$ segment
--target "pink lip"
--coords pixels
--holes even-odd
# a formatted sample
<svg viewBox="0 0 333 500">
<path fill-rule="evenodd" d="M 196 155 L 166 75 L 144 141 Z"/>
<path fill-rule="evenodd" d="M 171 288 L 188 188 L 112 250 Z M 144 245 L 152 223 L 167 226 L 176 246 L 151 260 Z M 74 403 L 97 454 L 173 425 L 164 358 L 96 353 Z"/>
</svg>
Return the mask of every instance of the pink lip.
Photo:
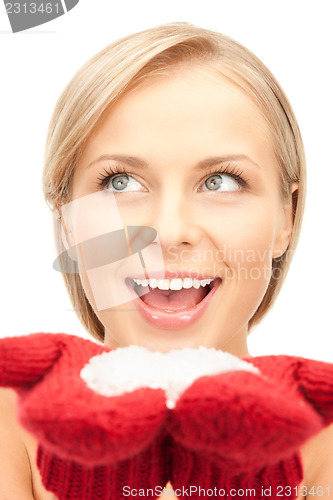
<svg viewBox="0 0 333 500">
<path fill-rule="evenodd" d="M 158 328 L 171 330 L 172 329 L 179 329 L 187 327 L 195 323 L 204 314 L 221 284 L 222 280 L 219 278 L 212 283 L 213 287 L 203 300 L 193 307 L 176 312 L 167 312 L 163 310 L 151 307 L 144 302 L 139 297 L 133 301 L 139 312 L 147 322 Z M 190 272 L 186 276 L 190 277 Z"/>
</svg>

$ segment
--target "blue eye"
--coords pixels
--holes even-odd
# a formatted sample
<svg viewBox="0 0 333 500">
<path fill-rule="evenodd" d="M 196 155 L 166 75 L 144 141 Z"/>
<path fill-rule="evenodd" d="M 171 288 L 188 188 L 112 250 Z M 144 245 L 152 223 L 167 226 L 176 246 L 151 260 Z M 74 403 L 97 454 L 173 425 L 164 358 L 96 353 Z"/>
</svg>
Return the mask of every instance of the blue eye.
<svg viewBox="0 0 333 500">
<path fill-rule="evenodd" d="M 204 184 L 205 190 L 203 187 L 203 191 L 235 191 L 240 189 L 238 182 L 229 175 L 224 174 L 220 173 L 216 173 L 213 175 L 209 176 L 206 180 Z"/>
<path fill-rule="evenodd" d="M 227 167 L 222 170 L 214 171 L 209 173 L 204 182 L 202 189 L 204 191 L 233 192 L 248 187 L 248 182 L 243 178 L 241 170 L 240 172 L 234 167 Z M 104 169 L 104 173 L 101 172 L 98 178 L 98 184 L 101 189 L 105 189 L 114 192 L 126 192 L 145 191 L 145 188 L 128 172 L 114 168 L 109 168 L 109 170 Z"/>
<path fill-rule="evenodd" d="M 106 189 L 115 192 L 123 192 L 143 190 L 141 184 L 130 176 L 122 173 L 118 175 L 112 176 L 109 180 L 108 184 L 106 185 Z"/>
</svg>

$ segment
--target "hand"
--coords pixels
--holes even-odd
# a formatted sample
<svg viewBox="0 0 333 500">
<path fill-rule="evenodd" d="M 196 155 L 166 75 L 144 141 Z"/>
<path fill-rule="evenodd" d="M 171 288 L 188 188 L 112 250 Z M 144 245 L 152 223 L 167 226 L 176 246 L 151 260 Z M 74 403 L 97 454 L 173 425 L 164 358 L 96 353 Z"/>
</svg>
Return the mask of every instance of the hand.
<svg viewBox="0 0 333 500">
<path fill-rule="evenodd" d="M 272 356 L 251 358 L 246 361 L 259 369 L 259 374 L 242 370 L 200 377 L 182 393 L 173 410 L 167 410 L 165 393 L 162 389 L 140 388 L 120 396 L 106 397 L 97 394 L 86 386 L 79 373 L 91 357 L 110 350 L 73 336 L 39 334 L 28 337 L 0 340 L 0 355 L 3 362 L 0 368 L 0 383 L 15 387 L 20 395 L 20 411 L 22 423 L 39 439 L 38 463 L 46 488 L 56 493 L 60 500 L 89 500 L 93 498 L 123 498 L 122 488 L 127 485 L 137 489 L 163 486 L 170 480 L 175 490 L 190 487 L 231 490 L 231 488 L 254 489 L 257 497 L 262 498 L 262 488 L 276 487 L 270 498 L 277 498 L 277 485 L 298 486 L 303 476 L 299 455 L 301 445 L 333 420 L 333 365 L 286 356 Z M 191 497 L 200 499 L 203 494 L 191 493 Z"/>
<path fill-rule="evenodd" d="M 176 444 L 173 455 L 173 465 L 170 479 L 174 489 L 187 490 L 192 486 L 210 489 L 224 490 L 230 496 L 230 489 L 255 490 L 257 499 L 263 497 L 262 489 L 272 488 L 271 498 L 280 498 L 278 486 L 289 486 L 295 498 L 295 487 L 302 481 L 302 469 L 299 453 L 300 448 L 307 440 L 333 421 L 333 365 L 301 358 L 284 356 L 266 356 L 246 360 L 260 369 L 261 375 L 242 371 L 225 373 L 198 379 L 183 393 L 176 406 L 168 428 Z M 201 498 L 193 493 L 192 498 Z"/>
<path fill-rule="evenodd" d="M 36 334 L 30 336 L 0 340 L 0 385 L 14 387 L 19 395 L 19 412 L 22 425 L 38 439 L 39 445 L 37 461 L 45 488 L 54 493 L 61 500 L 89 500 L 97 498 L 123 498 L 122 487 L 128 485 L 132 488 L 149 487 L 167 483 L 169 458 L 166 450 L 163 423 L 167 414 L 163 390 L 142 389 L 114 398 L 103 397 L 90 390 L 80 376 L 80 371 L 90 358 L 110 350 L 102 346 L 73 336 L 58 334 Z"/>
</svg>

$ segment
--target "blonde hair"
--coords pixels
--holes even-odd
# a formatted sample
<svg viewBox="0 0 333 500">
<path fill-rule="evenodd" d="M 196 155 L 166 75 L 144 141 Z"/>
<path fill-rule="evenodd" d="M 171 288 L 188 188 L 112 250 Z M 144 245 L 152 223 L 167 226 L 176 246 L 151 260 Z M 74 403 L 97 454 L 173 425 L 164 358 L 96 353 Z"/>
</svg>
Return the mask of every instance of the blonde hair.
<svg viewBox="0 0 333 500">
<path fill-rule="evenodd" d="M 272 275 L 265 296 L 249 323 L 249 329 L 261 320 L 273 303 L 286 276 L 298 239 L 304 208 L 306 178 L 304 148 L 296 119 L 286 96 L 272 74 L 254 54 L 239 43 L 222 34 L 197 27 L 187 23 L 172 23 L 143 31 L 116 41 L 94 56 L 76 73 L 59 98 L 50 123 L 47 139 L 43 183 L 43 188 L 46 201 L 54 209 L 70 201 L 73 172 L 89 138 L 100 122 L 103 115 L 121 96 L 143 84 L 149 79 L 171 75 L 173 68 L 183 64 L 200 63 L 213 70 L 239 87 L 257 104 L 270 126 L 273 138 L 275 157 L 280 170 L 281 188 L 281 198 L 287 200 L 292 196 L 290 189 L 293 182 L 299 183 L 298 193 L 293 200 L 294 220 L 293 234 L 287 251 L 278 259 L 273 259 Z M 90 333 L 100 340 L 104 339 L 104 327 L 94 312 L 84 292 L 79 275 L 63 273 L 64 279 L 73 305 L 81 321 Z"/>
</svg>

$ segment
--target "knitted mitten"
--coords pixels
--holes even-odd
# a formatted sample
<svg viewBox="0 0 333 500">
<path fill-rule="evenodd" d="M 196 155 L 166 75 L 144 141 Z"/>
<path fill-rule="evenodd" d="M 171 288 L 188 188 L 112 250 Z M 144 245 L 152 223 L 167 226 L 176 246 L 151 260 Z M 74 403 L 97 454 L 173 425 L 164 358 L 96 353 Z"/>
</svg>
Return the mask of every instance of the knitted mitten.
<svg viewBox="0 0 333 500">
<path fill-rule="evenodd" d="M 0 339 L 0 385 L 15 388 L 19 396 L 19 415 L 22 425 L 39 440 L 38 463 L 44 486 L 61 500 L 74 500 L 119 499 L 124 496 L 123 488 L 154 488 L 158 485 L 165 485 L 169 478 L 166 439 L 163 423 L 167 414 L 164 391 L 145 388 L 112 398 L 104 397 L 89 389 L 79 373 L 91 357 L 111 350 L 75 336 L 59 334 L 35 334 L 23 337 Z"/>
<path fill-rule="evenodd" d="M 166 385 L 154 383 L 151 390 L 136 380 L 132 389 L 121 395 L 101 395 L 83 381 L 81 370 L 93 356 L 99 355 L 98 360 L 115 352 L 79 338 L 60 334 L 38 334 L 26 337 L 0 340 L 0 384 L 16 388 L 19 393 L 21 422 L 39 439 L 38 463 L 45 486 L 62 500 L 119 499 L 124 496 L 124 486 L 145 490 L 163 486 L 170 480 L 178 497 L 190 495 L 194 500 L 207 496 L 237 496 L 236 490 L 252 490 L 251 496 L 262 498 L 295 498 L 302 474 L 299 452 L 301 445 L 333 420 L 333 365 L 286 356 L 272 356 L 253 358 L 243 361 L 226 353 L 215 354 L 223 363 L 213 370 L 208 359 L 208 372 L 202 371 L 193 378 L 193 358 L 185 364 L 186 353 L 178 351 L 177 363 L 169 364 L 166 374 L 171 383 Z M 199 348 L 195 352 L 197 365 L 204 365 Z M 102 378 L 109 379 L 108 364 Z M 192 378 L 184 380 L 192 369 Z M 155 378 L 162 369 L 152 372 Z M 125 365 L 125 374 L 131 366 Z"/>
<path fill-rule="evenodd" d="M 173 438 L 172 468 L 170 480 L 179 497 L 191 492 L 191 498 L 198 500 L 211 494 L 215 487 L 217 496 L 235 496 L 235 491 L 241 490 L 240 496 L 247 494 L 260 498 L 297 498 L 297 489 L 302 479 L 302 470 L 299 453 L 300 447 L 308 439 L 333 421 L 333 365 L 301 358 L 284 356 L 265 356 L 246 360 L 260 370 L 258 374 L 245 371 L 235 371 L 198 379 L 184 392 L 178 401 L 172 419 L 168 424 L 168 429 Z"/>
</svg>

